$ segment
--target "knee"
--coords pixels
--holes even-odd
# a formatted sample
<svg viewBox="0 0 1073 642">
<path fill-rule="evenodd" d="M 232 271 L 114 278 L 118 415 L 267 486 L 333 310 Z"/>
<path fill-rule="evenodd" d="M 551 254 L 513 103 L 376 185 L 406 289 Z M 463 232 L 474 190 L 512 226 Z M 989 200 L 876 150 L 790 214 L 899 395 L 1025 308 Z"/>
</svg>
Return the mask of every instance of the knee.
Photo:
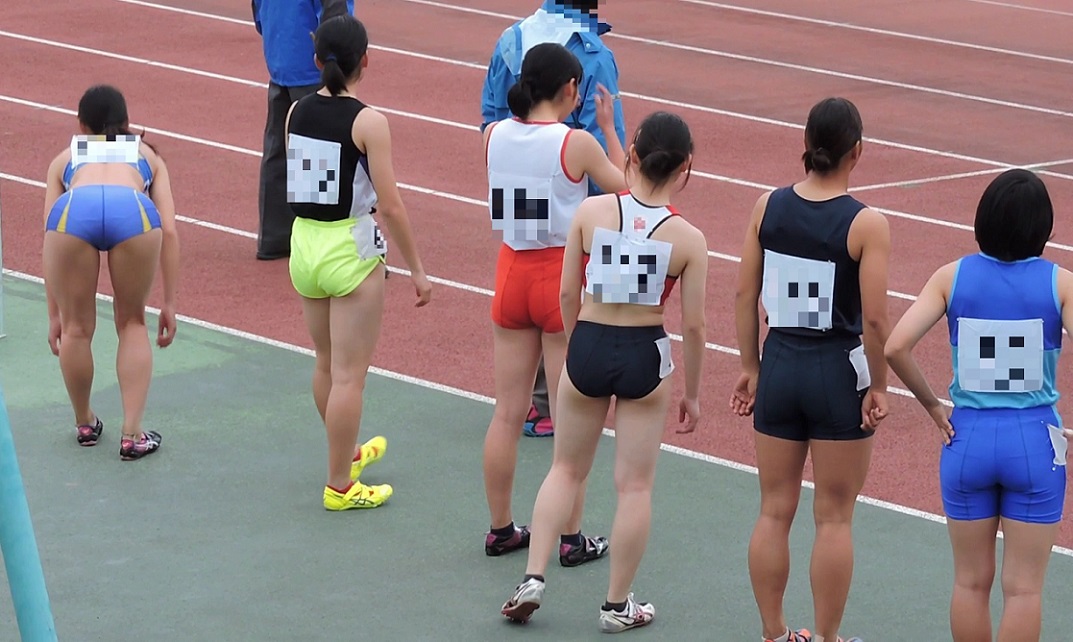
<svg viewBox="0 0 1073 642">
<path fill-rule="evenodd" d="M 123 331 L 129 329 L 141 329 L 147 327 L 144 308 L 130 310 L 115 310 L 114 318 L 117 331 Z"/>
<path fill-rule="evenodd" d="M 328 366 L 333 386 L 340 386 L 355 387 L 363 390 L 366 378 L 366 370 L 363 368 L 341 365 L 333 363 Z"/>
<path fill-rule="evenodd" d="M 1004 573 L 1001 581 L 1003 594 L 1006 599 L 1014 598 L 1027 599 L 1041 599 L 1043 584 L 1043 577 L 1033 577 L 1022 575 Z M 989 589 L 992 582 L 988 582 Z"/>
<path fill-rule="evenodd" d="M 615 484 L 616 490 L 619 495 L 633 494 L 650 494 L 652 490 L 654 481 L 652 471 L 648 471 L 634 469 L 628 470 L 615 471 Z"/>
<path fill-rule="evenodd" d="M 61 334 L 64 339 L 87 340 L 93 337 L 95 329 L 95 321 L 90 319 L 66 318 L 61 320 Z"/>
<path fill-rule="evenodd" d="M 814 521 L 817 526 L 847 525 L 852 522 L 857 494 L 849 491 L 841 492 L 835 492 L 817 493 L 814 504 Z"/>
</svg>

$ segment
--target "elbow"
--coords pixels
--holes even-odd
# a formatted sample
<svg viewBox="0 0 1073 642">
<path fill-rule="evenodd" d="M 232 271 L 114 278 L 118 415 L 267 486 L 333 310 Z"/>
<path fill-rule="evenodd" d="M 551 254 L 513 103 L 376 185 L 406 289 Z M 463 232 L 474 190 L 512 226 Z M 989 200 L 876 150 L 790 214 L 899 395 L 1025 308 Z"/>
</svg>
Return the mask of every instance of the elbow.
<svg viewBox="0 0 1073 642">
<path fill-rule="evenodd" d="M 683 324 L 682 333 L 684 338 L 690 339 L 695 341 L 704 342 L 706 335 L 706 322 L 704 318 L 686 320 Z"/>
<path fill-rule="evenodd" d="M 886 343 L 890 333 L 890 322 L 885 313 L 880 315 L 865 315 L 864 320 L 864 331 L 877 339 L 882 343 Z"/>
<path fill-rule="evenodd" d="M 887 341 L 884 346 L 884 358 L 888 364 L 893 365 L 902 360 L 909 353 L 909 346 L 905 345 L 902 341 L 895 339 Z"/>
</svg>

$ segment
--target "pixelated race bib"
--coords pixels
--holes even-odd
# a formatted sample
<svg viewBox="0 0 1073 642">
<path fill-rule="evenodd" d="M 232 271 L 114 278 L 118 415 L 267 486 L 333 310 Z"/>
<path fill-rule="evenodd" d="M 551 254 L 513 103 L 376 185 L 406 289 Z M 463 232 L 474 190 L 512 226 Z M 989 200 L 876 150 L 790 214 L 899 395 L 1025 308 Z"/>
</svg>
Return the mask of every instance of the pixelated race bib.
<svg viewBox="0 0 1073 642">
<path fill-rule="evenodd" d="M 765 250 L 763 276 L 762 303 L 768 315 L 768 327 L 805 328 L 819 330 L 832 329 L 833 297 L 835 266 L 833 262 L 807 259 Z"/>
<path fill-rule="evenodd" d="M 371 214 L 358 216 L 352 231 L 359 257 L 364 260 L 385 255 L 387 251 L 386 240 L 378 224 Z"/>
<path fill-rule="evenodd" d="M 1042 319 L 1019 320 L 986 320 L 967 318 L 958 318 L 958 335 L 957 368 L 959 385 L 964 390 L 974 392 L 1030 392 L 1042 389 L 1044 374 L 1044 325 Z"/>
<path fill-rule="evenodd" d="M 552 182 L 547 178 L 540 178 L 521 176 L 496 172 L 490 172 L 489 206 L 492 229 L 502 234 L 504 243 L 534 244 L 543 245 L 549 243 L 551 236 L 550 199 Z"/>
<path fill-rule="evenodd" d="M 296 203 L 326 205 L 335 205 L 339 204 L 340 183 L 341 143 L 311 138 L 291 133 L 288 137 L 287 154 L 287 203 Z"/>
<path fill-rule="evenodd" d="M 72 138 L 70 151 L 72 168 L 89 163 L 120 163 L 137 164 L 141 157 L 140 148 L 140 135 L 77 135 Z"/>
<path fill-rule="evenodd" d="M 586 268 L 586 291 L 598 303 L 623 303 L 654 306 L 660 305 L 669 268 L 672 244 L 654 239 L 623 234 L 617 231 L 596 227 L 593 232 L 589 261 Z"/>
</svg>

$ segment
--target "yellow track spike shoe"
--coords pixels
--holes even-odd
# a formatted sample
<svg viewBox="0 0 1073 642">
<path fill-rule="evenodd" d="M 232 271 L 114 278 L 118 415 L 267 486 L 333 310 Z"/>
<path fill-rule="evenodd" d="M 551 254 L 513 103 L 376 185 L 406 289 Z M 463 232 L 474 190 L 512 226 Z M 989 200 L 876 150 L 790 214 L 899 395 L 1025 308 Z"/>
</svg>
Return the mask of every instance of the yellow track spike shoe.
<svg viewBox="0 0 1073 642">
<path fill-rule="evenodd" d="M 393 495 L 393 488 L 388 484 L 369 486 L 356 482 L 344 493 L 325 485 L 323 498 L 325 509 L 333 511 L 341 511 L 353 509 L 363 509 L 379 507 Z"/>
<path fill-rule="evenodd" d="M 376 436 L 360 446 L 360 456 L 352 462 L 350 477 L 353 482 L 358 480 L 365 467 L 382 459 L 387 450 L 387 440 L 382 436 Z"/>
</svg>

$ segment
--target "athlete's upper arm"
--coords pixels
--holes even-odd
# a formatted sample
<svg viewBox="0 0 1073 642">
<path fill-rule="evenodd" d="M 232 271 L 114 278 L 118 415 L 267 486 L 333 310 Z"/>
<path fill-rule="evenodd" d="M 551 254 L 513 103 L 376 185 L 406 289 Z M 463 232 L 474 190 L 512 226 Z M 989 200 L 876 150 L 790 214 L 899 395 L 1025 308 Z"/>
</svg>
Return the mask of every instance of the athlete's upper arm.
<svg viewBox="0 0 1073 642">
<path fill-rule="evenodd" d="M 353 140 L 358 147 L 368 158 L 370 177 L 378 199 L 377 210 L 387 216 L 394 214 L 402 207 L 402 199 L 397 184 L 393 168 L 391 135 L 387 117 L 369 107 L 360 112 L 354 123 Z"/>
<path fill-rule="evenodd" d="M 564 253 L 560 292 L 561 296 L 580 299 L 582 283 L 582 270 L 584 250 L 584 239 L 583 228 L 584 220 L 593 206 L 592 199 L 585 199 L 578 208 L 571 222 Z"/>
<path fill-rule="evenodd" d="M 1056 285 L 1058 300 L 1060 307 L 1063 326 L 1067 333 L 1073 334 L 1073 273 L 1061 267 L 1057 267 Z"/>
<path fill-rule="evenodd" d="M 51 162 L 47 170 L 46 181 L 46 192 L 44 202 L 44 216 L 46 220 L 53 206 L 59 198 L 64 193 L 63 179 L 63 175 L 69 155 L 69 151 L 64 151 L 55 157 Z"/>
<path fill-rule="evenodd" d="M 169 234 L 176 232 L 175 221 L 175 207 L 168 169 L 163 159 L 156 155 L 152 164 L 153 174 L 153 181 L 149 190 L 149 195 L 160 215 L 162 231 Z"/>
<path fill-rule="evenodd" d="M 867 323 L 875 323 L 884 322 L 887 318 L 887 291 L 890 249 L 890 234 L 888 222 L 884 216 L 866 207 L 858 215 L 851 228 L 851 234 L 857 233 L 857 238 L 861 239 L 861 250 L 859 262 L 859 284 L 861 295 L 862 315 Z"/>
<path fill-rule="evenodd" d="M 747 297 L 754 301 L 759 298 L 762 286 L 763 272 L 763 252 L 759 240 L 759 229 L 771 193 L 767 192 L 760 196 L 754 205 L 744 239 L 739 270 L 737 293 L 739 297 Z"/>
<path fill-rule="evenodd" d="M 707 290 L 708 258 L 708 249 L 705 237 L 701 231 L 690 225 L 689 231 L 682 243 L 687 252 L 687 258 L 685 267 L 679 278 L 682 304 L 682 323 L 684 329 L 704 327 L 705 321 L 705 302 Z"/>
<path fill-rule="evenodd" d="M 624 172 L 624 168 L 617 167 L 611 162 L 600 143 L 588 131 L 573 129 L 567 142 L 566 169 L 570 175 L 576 178 L 587 174 L 605 193 L 619 193 L 627 188 Z"/>
<path fill-rule="evenodd" d="M 942 267 L 932 275 L 915 301 L 897 323 L 888 338 L 885 351 L 887 355 L 897 354 L 911 351 L 924 335 L 942 318 L 946 311 L 954 276 L 956 272 L 958 263 L 954 262 Z"/>
</svg>

